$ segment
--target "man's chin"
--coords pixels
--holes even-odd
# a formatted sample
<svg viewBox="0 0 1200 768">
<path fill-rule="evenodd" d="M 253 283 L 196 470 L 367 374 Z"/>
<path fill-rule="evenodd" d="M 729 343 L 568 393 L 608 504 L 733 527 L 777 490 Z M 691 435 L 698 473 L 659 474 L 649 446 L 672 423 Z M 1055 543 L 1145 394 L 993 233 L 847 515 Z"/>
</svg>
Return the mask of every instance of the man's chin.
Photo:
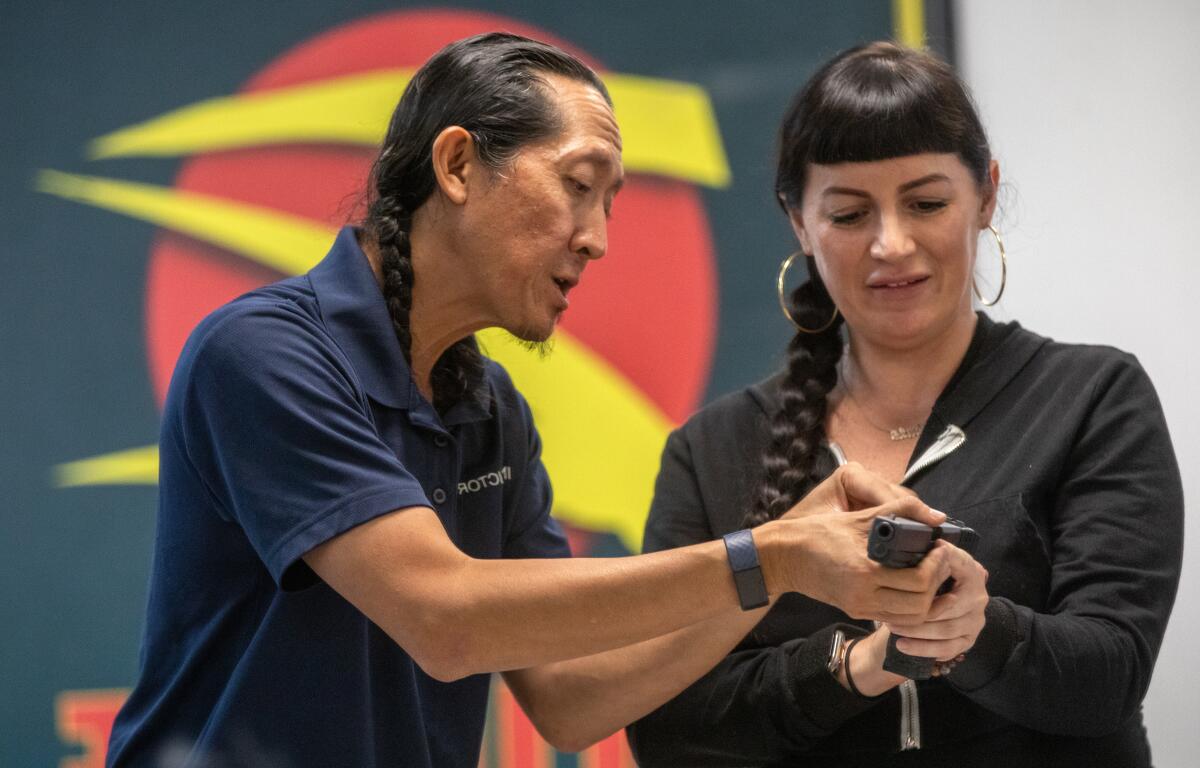
<svg viewBox="0 0 1200 768">
<path fill-rule="evenodd" d="M 537 353 L 540 357 L 545 358 L 553 351 L 553 345 L 552 334 L 555 326 L 551 325 L 546 328 L 527 327 L 507 329 L 519 342 L 524 348 Z"/>
</svg>

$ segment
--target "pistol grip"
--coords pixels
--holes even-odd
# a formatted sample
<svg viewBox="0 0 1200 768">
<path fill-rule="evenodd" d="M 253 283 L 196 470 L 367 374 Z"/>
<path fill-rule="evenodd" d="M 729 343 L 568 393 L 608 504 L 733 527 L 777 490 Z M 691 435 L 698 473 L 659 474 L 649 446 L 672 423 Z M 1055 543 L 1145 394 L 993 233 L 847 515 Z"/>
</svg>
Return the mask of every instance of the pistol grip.
<svg viewBox="0 0 1200 768">
<path fill-rule="evenodd" d="M 911 656 L 899 651 L 896 645 L 898 638 L 895 634 L 889 637 L 883 666 L 884 670 L 915 680 L 923 680 L 931 677 L 935 659 L 924 657 Z"/>
</svg>

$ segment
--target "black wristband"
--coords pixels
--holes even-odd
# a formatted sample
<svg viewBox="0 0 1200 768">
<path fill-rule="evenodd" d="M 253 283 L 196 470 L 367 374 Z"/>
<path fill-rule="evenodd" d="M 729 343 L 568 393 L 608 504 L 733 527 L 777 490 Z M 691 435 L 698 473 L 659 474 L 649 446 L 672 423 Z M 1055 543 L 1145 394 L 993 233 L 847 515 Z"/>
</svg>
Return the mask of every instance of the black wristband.
<svg viewBox="0 0 1200 768">
<path fill-rule="evenodd" d="M 856 686 L 852 678 L 850 660 L 850 654 L 854 646 L 858 643 L 861 638 L 855 638 L 850 641 L 845 650 L 843 657 L 844 662 L 842 666 L 844 667 L 847 683 L 849 688 L 852 693 L 861 698 L 872 698 L 864 696 Z"/>
<path fill-rule="evenodd" d="M 723 538 L 742 610 L 750 610 L 767 605 L 769 600 L 752 533 L 748 528 L 727 534 Z"/>
<path fill-rule="evenodd" d="M 844 655 L 844 667 L 848 686 L 851 692 L 861 699 L 870 700 L 877 699 L 884 695 L 883 693 L 873 696 L 868 696 L 862 693 L 856 686 L 853 680 L 851 670 L 850 655 L 853 647 L 861 640 L 868 636 L 866 635 L 852 639 L 847 645 Z"/>
</svg>

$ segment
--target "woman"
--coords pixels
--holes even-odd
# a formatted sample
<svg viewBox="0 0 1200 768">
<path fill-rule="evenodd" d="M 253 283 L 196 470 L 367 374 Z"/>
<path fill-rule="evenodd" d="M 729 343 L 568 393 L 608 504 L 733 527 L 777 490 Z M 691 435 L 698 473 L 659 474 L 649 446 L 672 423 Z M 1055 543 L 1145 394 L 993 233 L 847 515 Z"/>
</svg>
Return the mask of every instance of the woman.
<svg viewBox="0 0 1200 768">
<path fill-rule="evenodd" d="M 919 628 L 858 623 L 836 609 L 800 595 L 785 595 L 741 644 L 704 678 L 629 729 L 641 765 L 1150 765 L 1149 748 L 1140 712 L 1176 589 L 1181 561 L 1182 494 L 1177 466 L 1155 391 L 1134 357 L 1110 348 L 1061 344 L 974 311 L 972 293 L 989 306 L 1000 296 L 979 296 L 973 277 L 979 239 L 994 237 L 1003 262 L 1004 248 L 991 224 L 1000 174 L 971 101 L 951 68 L 929 55 L 884 42 L 846 51 L 824 66 L 799 93 L 783 123 L 776 190 L 808 263 L 809 279 L 793 293 L 787 314 L 797 328 L 784 373 L 710 405 L 670 437 L 644 539 L 648 551 L 687 545 L 775 518 L 844 460 L 857 461 L 980 532 L 974 555 L 990 575 L 986 587 L 961 583 L 942 600 L 962 613 L 949 637 L 928 635 Z M 940 659 L 935 676 L 910 682 L 881 668 L 888 636 L 915 636 L 899 649 Z"/>
</svg>

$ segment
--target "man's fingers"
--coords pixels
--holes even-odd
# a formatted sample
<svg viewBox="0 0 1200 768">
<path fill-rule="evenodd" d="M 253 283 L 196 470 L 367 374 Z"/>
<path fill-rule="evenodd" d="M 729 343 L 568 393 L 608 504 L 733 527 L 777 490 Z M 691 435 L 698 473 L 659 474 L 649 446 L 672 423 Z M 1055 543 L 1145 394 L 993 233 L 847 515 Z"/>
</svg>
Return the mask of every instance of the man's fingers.
<svg viewBox="0 0 1200 768">
<path fill-rule="evenodd" d="M 946 521 L 946 514 L 931 508 L 915 496 L 900 496 L 877 507 L 874 516 L 894 515 L 908 518 L 930 526 L 937 526 Z"/>
<path fill-rule="evenodd" d="M 884 588 L 875 593 L 875 606 L 870 617 L 889 624 L 908 625 L 923 622 L 928 612 L 930 604 L 930 595 L 924 592 L 895 590 Z"/>
<path fill-rule="evenodd" d="M 902 498 L 915 498 L 915 493 L 908 488 L 888 482 L 877 474 L 854 462 L 849 462 L 838 469 L 835 474 L 852 509 L 859 509 L 880 505 Z"/>
<path fill-rule="evenodd" d="M 875 580 L 880 586 L 901 591 L 928 593 L 931 599 L 933 594 L 952 574 L 947 552 L 936 548 L 923 558 L 919 564 L 910 568 L 887 568 L 879 565 Z"/>
</svg>

